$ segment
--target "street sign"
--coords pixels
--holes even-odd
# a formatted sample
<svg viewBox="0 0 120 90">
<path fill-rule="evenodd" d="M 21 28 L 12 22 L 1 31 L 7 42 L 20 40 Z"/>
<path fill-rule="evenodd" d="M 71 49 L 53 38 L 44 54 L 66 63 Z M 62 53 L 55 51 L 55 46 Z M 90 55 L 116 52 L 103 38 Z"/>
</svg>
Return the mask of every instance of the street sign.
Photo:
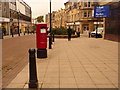
<svg viewBox="0 0 120 90">
<path fill-rule="evenodd" d="M 110 15 L 110 6 L 108 5 L 104 5 L 106 6 L 95 6 L 94 11 L 94 16 L 95 18 L 102 17 L 109 17 Z"/>
</svg>

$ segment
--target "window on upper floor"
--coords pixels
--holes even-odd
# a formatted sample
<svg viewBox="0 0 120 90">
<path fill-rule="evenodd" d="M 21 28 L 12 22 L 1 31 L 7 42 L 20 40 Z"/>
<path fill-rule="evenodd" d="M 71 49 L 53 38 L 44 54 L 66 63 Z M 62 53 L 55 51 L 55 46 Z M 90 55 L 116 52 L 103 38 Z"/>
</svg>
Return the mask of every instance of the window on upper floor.
<svg viewBox="0 0 120 90">
<path fill-rule="evenodd" d="M 91 7 L 91 3 L 89 2 L 84 2 L 83 5 L 83 7 Z"/>
<path fill-rule="evenodd" d="M 74 3 L 74 8 L 77 8 L 77 3 Z"/>
<path fill-rule="evenodd" d="M 91 11 L 85 11 L 83 14 L 83 16 L 84 18 L 91 17 Z"/>
<path fill-rule="evenodd" d="M 88 11 L 88 17 L 91 17 L 91 13 L 92 12 Z"/>
<path fill-rule="evenodd" d="M 87 2 L 84 2 L 84 7 L 87 7 Z"/>
<path fill-rule="evenodd" d="M 91 7 L 91 3 L 89 1 L 88 3 L 88 7 Z"/>
<path fill-rule="evenodd" d="M 84 12 L 84 17 L 87 17 L 87 12 Z"/>
</svg>

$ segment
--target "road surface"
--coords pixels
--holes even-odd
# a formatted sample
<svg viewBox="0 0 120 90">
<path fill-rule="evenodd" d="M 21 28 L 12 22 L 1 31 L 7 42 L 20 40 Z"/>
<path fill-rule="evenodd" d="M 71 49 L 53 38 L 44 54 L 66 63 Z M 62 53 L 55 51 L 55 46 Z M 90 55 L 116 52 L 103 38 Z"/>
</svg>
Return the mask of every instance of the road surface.
<svg viewBox="0 0 120 90">
<path fill-rule="evenodd" d="M 19 37 L 4 39 L 2 45 L 3 43 L 2 57 L 3 55 L 2 59 L 3 57 L 2 62 L 2 78 L 3 88 L 5 88 L 11 81 L 11 80 L 15 78 L 17 74 L 21 71 L 28 62 L 29 58 L 28 60 L 28 52 L 29 48 L 35 48 L 36 43 L 35 40 L 35 35 L 28 35 Z"/>
</svg>

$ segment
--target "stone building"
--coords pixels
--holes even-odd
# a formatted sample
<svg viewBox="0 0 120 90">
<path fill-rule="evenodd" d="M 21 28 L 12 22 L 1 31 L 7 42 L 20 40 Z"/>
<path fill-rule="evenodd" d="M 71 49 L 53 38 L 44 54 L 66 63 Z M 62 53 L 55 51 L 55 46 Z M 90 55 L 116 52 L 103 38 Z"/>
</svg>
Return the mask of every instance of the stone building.
<svg viewBox="0 0 120 90">
<path fill-rule="evenodd" d="M 48 27 L 50 27 L 50 13 L 48 13 L 47 15 L 46 13 L 45 20 L 45 21 Z"/>
<path fill-rule="evenodd" d="M 65 27 L 65 23 L 66 25 L 65 21 L 66 17 L 64 17 L 65 15 L 65 11 L 66 10 L 62 9 L 58 11 L 53 11 L 51 17 L 52 15 L 52 28 L 56 28 Z M 45 18 L 45 22 L 46 22 L 48 27 L 50 27 L 50 14 L 51 13 L 47 14 Z"/>
<path fill-rule="evenodd" d="M 65 27 L 65 20 L 64 22 L 65 18 L 64 15 L 65 17 L 64 13 L 65 15 L 64 9 L 62 9 L 57 12 L 55 12 L 53 13 L 54 17 L 53 16 L 54 20 L 54 24 L 53 27 L 58 28 Z"/>
<path fill-rule="evenodd" d="M 84 33 L 90 32 L 94 30 L 95 30 L 95 29 L 97 25 L 95 25 L 99 22 L 102 22 L 100 23 L 99 23 L 99 27 L 103 27 L 103 18 L 99 18 L 99 19 L 94 18 L 93 14 L 94 8 L 94 6 L 97 4 L 93 2 L 77 2 L 73 3 L 71 2 L 67 2 L 66 4 L 65 2 L 65 7 L 67 18 L 67 26 L 69 26 L 75 30 L 76 31 L 80 31 L 82 33 L 86 32 Z"/>
<path fill-rule="evenodd" d="M 55 16 L 53 18 L 55 19 L 53 19 L 55 23 L 56 24 L 52 23 L 53 24 L 53 28 L 58 27 L 62 27 L 66 28 L 70 27 L 76 31 L 80 31 L 81 33 L 85 33 L 83 32 L 87 33 L 92 31 L 95 30 L 96 26 L 97 27 L 97 24 L 99 24 L 98 26 L 101 27 L 103 27 L 103 18 L 99 18 L 99 19 L 94 18 L 93 14 L 94 8 L 94 6 L 99 4 L 100 3 L 90 2 L 73 2 L 67 1 L 69 2 L 64 3 L 65 9 L 62 9 L 54 13 L 55 12 L 51 13 Z M 46 23 L 49 24 L 49 20 L 47 19 L 49 19 L 48 16 L 50 15 L 46 15 Z"/>
<path fill-rule="evenodd" d="M 9 3 L 5 2 L 0 2 L 0 25 L 1 27 L 4 26 L 8 32 L 9 28 L 10 30 L 9 25 L 10 27 L 9 21 L 10 23 L 9 14 L 9 8 L 8 10 L 9 6 Z"/>
<path fill-rule="evenodd" d="M 22 0 L 16 0 L 13 2 L 8 2 L 4 0 L 4 2 L 0 2 L 0 5 L 2 9 L 1 11 L 0 20 L 1 26 L 4 26 L 6 28 L 7 34 L 11 34 L 11 25 L 12 27 L 13 23 L 16 28 L 14 29 L 14 33 L 18 33 L 18 29 L 17 28 L 19 24 L 19 29 L 21 30 L 23 26 L 24 28 L 31 25 L 31 21 L 32 15 L 31 7 L 26 3 Z"/>
</svg>

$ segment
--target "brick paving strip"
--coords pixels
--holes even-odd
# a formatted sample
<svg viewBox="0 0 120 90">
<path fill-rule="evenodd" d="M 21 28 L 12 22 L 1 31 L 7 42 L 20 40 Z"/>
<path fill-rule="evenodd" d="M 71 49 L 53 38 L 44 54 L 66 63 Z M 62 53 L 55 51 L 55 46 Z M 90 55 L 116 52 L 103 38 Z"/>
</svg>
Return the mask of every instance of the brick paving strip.
<svg viewBox="0 0 120 90">
<path fill-rule="evenodd" d="M 26 64 L 27 66 L 28 60 L 28 49 L 30 48 L 34 48 L 35 46 L 35 35 L 25 35 L 27 36 L 23 36 L 17 37 L 19 36 L 12 38 L 11 37 L 3 39 L 2 44 L 3 48 L 2 46 L 2 86 L 5 87 L 12 81 L 10 80 L 13 80 L 16 76 L 25 66 Z"/>
<path fill-rule="evenodd" d="M 80 38 L 72 39 L 72 41 L 68 42 L 67 39 L 57 39 L 53 46 L 53 48 L 52 50 L 48 50 L 48 58 L 46 59 L 37 59 L 37 67 L 39 84 L 39 88 L 118 88 L 118 44 L 119 43 L 101 39 L 90 38 L 82 37 Z M 29 76 L 29 72 L 28 65 L 26 65 L 26 66 L 16 77 L 7 87 L 8 88 L 27 88 L 28 86 Z"/>
<path fill-rule="evenodd" d="M 33 35 L 31 34 L 27 34 L 23 35 L 25 34 L 20 34 L 20 36 L 17 35 L 19 34 L 14 34 L 14 37 L 11 36 L 13 35 L 8 35 L 4 36 L 4 39 L 8 39 L 13 38 L 24 36 Z"/>
</svg>

